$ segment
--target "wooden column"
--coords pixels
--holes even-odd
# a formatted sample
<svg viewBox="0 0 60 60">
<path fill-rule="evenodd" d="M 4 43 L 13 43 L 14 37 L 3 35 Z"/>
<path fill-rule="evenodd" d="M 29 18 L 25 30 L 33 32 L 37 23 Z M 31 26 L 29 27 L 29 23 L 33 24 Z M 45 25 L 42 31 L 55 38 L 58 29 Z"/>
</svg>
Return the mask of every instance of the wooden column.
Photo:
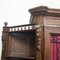
<svg viewBox="0 0 60 60">
<path fill-rule="evenodd" d="M 3 27 L 2 38 L 2 56 L 1 60 L 6 60 L 7 55 L 8 43 L 9 38 L 8 40 L 9 36 L 9 28 L 7 26 L 8 23 L 7 22 L 3 23 L 6 25 Z"/>
<path fill-rule="evenodd" d="M 42 6 L 34 8 L 33 8 L 28 11 L 30 12 L 33 17 L 34 15 L 34 19 L 32 19 L 31 18 L 30 23 L 35 23 L 36 25 L 40 25 L 40 30 L 39 35 L 40 39 L 39 37 L 40 41 L 40 50 L 37 50 L 36 60 L 44 60 L 44 16 L 46 13 L 48 9 L 46 6 Z"/>
<path fill-rule="evenodd" d="M 36 25 L 36 47 L 37 45 L 36 50 L 36 60 L 40 60 L 40 49 L 41 45 L 40 47 L 41 41 L 40 32 L 41 28 L 40 25 Z"/>
</svg>

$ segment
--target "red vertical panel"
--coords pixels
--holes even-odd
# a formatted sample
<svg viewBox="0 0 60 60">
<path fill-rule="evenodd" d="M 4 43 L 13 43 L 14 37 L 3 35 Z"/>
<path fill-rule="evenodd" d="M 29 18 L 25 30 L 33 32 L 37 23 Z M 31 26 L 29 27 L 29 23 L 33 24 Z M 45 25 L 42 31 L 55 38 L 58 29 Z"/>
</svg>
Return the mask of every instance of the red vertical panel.
<svg viewBox="0 0 60 60">
<path fill-rule="evenodd" d="M 53 60 L 53 43 L 51 43 L 51 48 L 50 46 L 51 51 L 50 49 L 51 60 Z"/>
<path fill-rule="evenodd" d="M 54 35 L 56 36 L 52 36 L 51 39 L 51 50 L 50 48 L 51 53 L 50 56 L 51 54 L 51 59 L 49 60 L 60 60 L 60 35 Z"/>
<path fill-rule="evenodd" d="M 52 36 L 51 39 L 51 49 L 50 47 L 51 54 L 50 52 L 51 59 L 49 60 L 56 60 L 57 59 L 56 56 L 57 51 L 56 53 L 57 48 L 56 50 L 57 46 L 56 41 L 56 36 Z"/>
<path fill-rule="evenodd" d="M 54 60 L 56 60 L 56 52 L 57 54 L 56 47 L 56 43 L 52 43 L 55 45 L 53 45 L 54 51 L 53 49 L 54 54 L 54 58 L 53 56 Z"/>
<path fill-rule="evenodd" d="M 58 51 L 57 52 L 58 56 L 58 60 L 60 60 L 60 44 L 58 44 Z"/>
<path fill-rule="evenodd" d="M 57 36 L 57 59 L 60 60 L 60 36 Z"/>
<path fill-rule="evenodd" d="M 60 42 L 60 36 L 57 36 L 57 42 Z"/>
<path fill-rule="evenodd" d="M 51 43 L 51 49 L 50 52 L 51 50 L 50 56 L 51 54 L 51 60 L 56 60 L 56 43 Z"/>
</svg>

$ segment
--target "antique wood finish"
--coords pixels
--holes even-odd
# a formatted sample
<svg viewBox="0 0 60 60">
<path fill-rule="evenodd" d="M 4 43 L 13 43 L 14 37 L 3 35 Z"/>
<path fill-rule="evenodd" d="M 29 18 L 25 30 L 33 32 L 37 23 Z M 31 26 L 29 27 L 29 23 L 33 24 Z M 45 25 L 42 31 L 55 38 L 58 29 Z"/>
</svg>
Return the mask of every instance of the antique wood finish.
<svg viewBox="0 0 60 60">
<path fill-rule="evenodd" d="M 35 30 L 35 24 L 27 24 L 27 25 L 21 25 L 21 26 L 12 26 L 12 27 L 7 27 L 7 25 L 6 25 L 7 23 L 5 23 L 5 26 L 3 27 L 3 35 L 2 36 L 4 36 L 2 37 L 3 47 L 2 47 L 2 57 L 1 60 L 7 60 L 7 59 L 10 59 L 10 60 L 15 60 L 15 59 L 18 59 L 19 60 L 21 59 L 21 60 L 35 60 L 36 59 L 36 30 Z M 25 39 L 25 42 L 22 41 Z M 18 47 L 20 47 L 20 51 Z M 19 55 L 20 52 L 21 54 Z M 19 40 L 21 40 L 21 42 Z M 20 44 L 22 44 L 20 45 Z M 25 47 L 23 48 L 23 47 Z M 24 49 L 24 48 L 26 48 Z M 21 50 L 21 49 L 23 49 Z M 17 50 L 15 51 L 15 50 Z M 18 52 L 16 53 L 16 52 Z M 15 53 L 13 54 L 13 53 Z M 19 43 L 20 42 L 20 43 Z M 22 43 L 21 42 L 22 42 Z M 23 44 L 22 43 L 23 43 Z M 14 45 L 15 44 L 15 45 Z M 25 45 L 24 45 L 25 44 Z M 14 47 L 15 47 L 15 48 Z M 17 47 L 17 48 L 16 48 Z M 34 48 L 34 49 L 33 49 Z M 26 49 L 27 49 L 27 50 Z M 23 51 L 23 52 L 22 52 Z M 24 52 L 25 51 L 25 52 Z"/>
<path fill-rule="evenodd" d="M 33 58 L 35 54 L 35 31 L 34 30 L 32 31 L 25 31 L 17 32 L 13 32 L 9 34 L 10 36 L 10 43 L 11 41 L 10 45 L 11 44 L 9 48 L 8 56 L 6 56 L 9 57 L 9 56 L 12 57 L 20 57 L 25 58 L 23 57 L 28 58 L 30 58 L 28 57 Z"/>
<path fill-rule="evenodd" d="M 44 53 L 45 58 L 44 56 L 45 60 L 51 60 L 50 54 L 51 56 L 50 49 L 51 51 L 50 47 L 51 41 L 51 37 L 50 33 L 55 33 L 60 34 L 60 26 L 59 25 L 60 21 L 60 17 L 53 17 L 49 16 L 51 17 L 47 16 L 45 20 L 46 20 L 45 27 L 44 31 L 45 31 L 44 35 L 45 33 L 45 55 Z M 48 22 L 48 20 L 49 20 L 49 21 Z M 53 22 L 52 23 L 52 21 L 53 21 Z M 58 21 L 59 21 L 59 22 L 58 23 Z M 46 40 L 46 38 L 47 38 L 47 39 Z M 47 58 L 47 56 L 48 56 L 48 57 Z"/>
<path fill-rule="evenodd" d="M 60 9 L 55 9 L 49 8 L 45 6 L 41 6 L 39 7 L 33 8 L 28 11 L 30 12 L 33 17 L 34 15 L 34 19 L 32 19 L 31 18 L 30 23 L 35 23 L 36 25 L 40 25 L 41 26 L 40 35 L 41 39 L 40 52 L 40 60 L 51 60 L 50 54 L 51 56 L 50 49 L 51 51 L 50 46 L 51 41 L 50 43 L 51 39 L 50 40 L 51 36 L 50 33 L 60 33 Z M 39 60 L 39 58 L 36 59 Z M 37 51 L 38 51 L 38 50 L 37 49 Z"/>
<path fill-rule="evenodd" d="M 39 7 L 33 8 L 28 11 L 31 13 L 30 24 L 18 26 L 7 27 L 7 23 L 5 23 L 5 25 L 3 29 L 3 40 L 2 38 L 3 43 L 2 56 L 2 60 L 6 60 L 6 57 L 10 59 L 12 60 L 16 59 L 20 60 L 18 59 L 27 60 L 25 59 L 30 60 L 51 60 L 51 33 L 60 34 L 60 9 L 52 9 L 51 7 L 51 9 L 45 6 L 41 6 Z M 14 56 L 16 57 L 10 56 L 12 57 L 9 56 L 7 57 L 7 52 L 9 44 L 8 46 L 9 42 L 9 40 L 11 40 L 10 36 L 11 38 L 10 33 L 15 33 L 16 31 L 16 34 L 21 32 L 25 33 L 23 32 L 26 32 L 27 35 L 25 36 L 29 36 L 28 35 L 27 33 L 30 32 L 32 33 L 35 32 L 35 38 L 34 36 L 35 42 L 35 57 L 34 57 L 29 56 L 28 58 L 29 52 L 25 55 L 27 56 L 24 55 L 24 57 L 18 56 L 20 57 Z M 33 33 L 32 37 L 34 35 Z M 33 50 L 32 47 L 31 49 Z"/>
<path fill-rule="evenodd" d="M 38 58 L 35 59 L 37 60 L 44 60 L 43 56 L 44 58 L 44 28 L 43 23 L 44 19 L 43 21 L 44 17 L 43 15 L 41 16 L 37 16 L 36 19 L 36 25 L 40 25 L 40 30 L 41 28 L 40 33 L 40 40 L 41 38 L 40 43 L 40 50 L 38 51 L 37 49 L 37 52 L 40 52 L 40 54 L 37 53 L 38 57 Z M 39 58 L 40 56 L 40 59 Z"/>
<path fill-rule="evenodd" d="M 50 60 L 50 49 L 51 37 L 50 33 L 55 33 L 60 34 L 60 28 L 56 27 L 46 27 L 45 30 L 45 52 L 44 56 L 45 60 Z M 46 38 L 47 38 L 47 39 L 46 40 Z"/>
<path fill-rule="evenodd" d="M 40 37 L 40 40 L 41 38 L 40 43 L 40 50 L 37 50 L 36 60 L 44 60 L 44 16 L 45 12 L 41 12 L 41 15 L 39 11 L 38 12 L 36 7 L 36 10 L 34 9 L 29 10 L 34 17 L 35 15 L 35 19 L 33 20 L 32 20 L 31 24 L 32 22 L 33 24 L 34 20 L 36 25 L 40 25 L 40 33 L 39 31 L 40 35 L 39 33 Z M 36 12 L 36 13 L 35 14 L 35 12 Z M 39 52 L 41 53 L 38 53 Z M 38 57 L 37 58 L 37 56 L 38 56 Z"/>
<path fill-rule="evenodd" d="M 37 60 L 43 60 L 44 58 L 43 59 L 44 54 L 43 56 L 44 52 L 44 36 L 43 38 L 44 34 L 44 25 L 43 27 L 44 21 L 44 16 L 43 15 L 41 16 L 35 16 L 35 20 L 34 20 L 36 25 L 40 25 L 39 34 L 40 39 L 39 37 L 40 41 L 40 50 L 37 50 L 36 59 Z"/>
<path fill-rule="evenodd" d="M 36 20 L 37 23 L 35 24 L 39 24 L 41 26 L 40 29 L 41 29 L 40 34 L 41 41 L 39 42 L 41 43 L 40 46 L 41 46 L 40 49 L 40 60 L 44 60 L 43 56 L 44 58 L 44 31 L 43 20 L 43 16 L 40 16 L 40 20 L 39 18 L 40 22 L 40 24 L 38 20 Z M 38 58 L 38 60 L 39 60 L 39 59 Z"/>
<path fill-rule="evenodd" d="M 9 42 L 8 44 L 9 38 L 9 28 L 7 27 L 7 23 L 5 21 L 5 27 L 4 25 L 3 30 L 2 35 L 3 33 L 2 37 L 2 41 L 3 45 L 2 50 L 2 58 L 0 59 L 5 60 L 6 60 L 7 52 L 8 46 Z"/>
<path fill-rule="evenodd" d="M 22 31 L 26 31 L 36 29 L 34 28 L 35 24 L 25 24 L 27 25 L 22 25 L 9 27 L 9 32 L 14 32 L 17 31 L 15 32 Z"/>
</svg>

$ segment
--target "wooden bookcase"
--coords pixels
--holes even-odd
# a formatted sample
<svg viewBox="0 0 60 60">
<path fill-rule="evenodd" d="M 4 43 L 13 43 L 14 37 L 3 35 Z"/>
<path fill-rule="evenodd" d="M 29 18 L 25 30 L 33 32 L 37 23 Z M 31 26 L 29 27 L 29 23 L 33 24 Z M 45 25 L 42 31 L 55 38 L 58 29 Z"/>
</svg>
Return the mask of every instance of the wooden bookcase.
<svg viewBox="0 0 60 60">
<path fill-rule="evenodd" d="M 17 26 L 7 27 L 6 24 L 7 24 L 5 21 L 5 26 L 3 28 L 2 43 L 3 41 L 2 55 L 2 60 L 35 60 L 36 58 L 36 30 L 34 28 L 34 24 L 32 24 Z"/>
<path fill-rule="evenodd" d="M 59 51 L 60 53 L 60 47 L 59 49 L 60 44 L 58 44 L 60 41 L 60 9 L 55 9 L 49 8 L 45 6 L 41 6 L 39 7 L 34 8 L 30 9 L 29 10 L 29 11 L 31 15 L 30 20 L 30 24 L 17 26 L 13 26 L 11 27 L 7 26 L 7 22 L 3 23 L 6 25 L 3 27 L 2 40 L 2 46 L 3 44 L 2 51 L 2 59 L 0 60 L 60 60 L 59 55 L 60 57 Z M 55 48 L 56 46 L 57 45 L 58 48 Z M 52 48 L 53 46 L 54 48 Z M 55 43 L 56 41 L 56 44 Z"/>
</svg>

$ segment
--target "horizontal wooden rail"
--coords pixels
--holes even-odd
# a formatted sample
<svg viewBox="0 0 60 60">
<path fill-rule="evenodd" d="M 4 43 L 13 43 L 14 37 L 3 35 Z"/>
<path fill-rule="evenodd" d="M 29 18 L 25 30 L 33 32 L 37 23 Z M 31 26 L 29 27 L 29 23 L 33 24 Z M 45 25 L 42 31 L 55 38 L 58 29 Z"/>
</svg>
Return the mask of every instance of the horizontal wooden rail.
<svg viewBox="0 0 60 60">
<path fill-rule="evenodd" d="M 34 28 L 35 24 L 27 24 L 25 25 L 21 25 L 17 26 L 7 27 L 9 28 L 9 32 L 19 31 L 26 30 L 36 29 Z"/>
</svg>

